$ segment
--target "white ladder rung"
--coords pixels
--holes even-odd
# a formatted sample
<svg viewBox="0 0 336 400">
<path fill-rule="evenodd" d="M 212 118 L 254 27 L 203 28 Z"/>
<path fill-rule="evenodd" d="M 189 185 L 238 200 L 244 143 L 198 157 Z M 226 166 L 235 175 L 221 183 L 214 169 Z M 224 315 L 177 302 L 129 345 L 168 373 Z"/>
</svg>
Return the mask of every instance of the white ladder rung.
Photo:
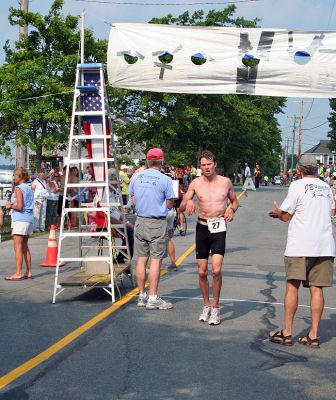
<svg viewBox="0 0 336 400">
<path fill-rule="evenodd" d="M 104 261 L 108 263 L 111 263 L 111 261 L 110 257 L 98 257 L 100 256 L 91 257 L 85 256 L 87 257 L 60 257 L 59 260 L 61 262 L 71 262 L 90 261 Z"/>
<path fill-rule="evenodd" d="M 70 165 L 74 164 L 87 163 L 104 163 L 107 161 L 114 161 L 114 158 L 96 158 L 98 159 L 92 158 L 83 158 L 81 159 L 70 159 L 69 162 Z"/>
<path fill-rule="evenodd" d="M 80 116 L 100 116 L 105 117 L 107 115 L 106 110 L 104 113 L 101 109 L 100 111 L 77 111 L 76 110 L 75 115 Z"/>
<path fill-rule="evenodd" d="M 108 187 L 108 182 L 103 182 L 85 181 L 81 181 L 83 182 L 75 183 L 69 183 L 65 186 L 68 188 L 72 188 L 97 187 Z"/>
<path fill-rule="evenodd" d="M 107 213 L 111 212 L 110 211 L 110 209 L 106 207 L 93 207 L 89 206 L 91 207 L 87 207 L 69 208 L 64 208 L 64 211 L 67 212 L 79 212 L 96 211 L 101 211 Z"/>
<path fill-rule="evenodd" d="M 93 135 L 89 134 L 91 135 L 73 135 L 72 140 L 80 139 L 81 140 L 101 139 L 110 139 L 111 137 L 111 135 L 99 135 L 97 134 Z"/>
<path fill-rule="evenodd" d="M 100 232 L 72 232 L 62 233 L 62 235 L 60 235 L 60 239 L 62 240 L 68 237 L 105 237 L 108 239 L 111 235 L 107 231 L 104 231 Z"/>
</svg>

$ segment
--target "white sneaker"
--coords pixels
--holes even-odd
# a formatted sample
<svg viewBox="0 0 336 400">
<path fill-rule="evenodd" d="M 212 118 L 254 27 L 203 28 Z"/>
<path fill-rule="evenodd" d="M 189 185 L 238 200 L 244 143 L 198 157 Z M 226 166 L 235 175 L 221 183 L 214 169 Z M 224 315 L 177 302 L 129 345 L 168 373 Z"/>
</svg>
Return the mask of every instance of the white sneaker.
<svg viewBox="0 0 336 400">
<path fill-rule="evenodd" d="M 138 298 L 137 306 L 140 307 L 146 307 L 148 299 L 148 298 L 147 294 L 143 295 L 139 295 Z"/>
<path fill-rule="evenodd" d="M 220 315 L 219 308 L 211 308 L 210 319 L 209 317 L 208 324 L 211 325 L 216 325 L 220 324 Z"/>
<path fill-rule="evenodd" d="M 173 308 L 173 304 L 165 301 L 159 297 L 158 297 L 154 300 L 152 300 L 148 299 L 146 307 L 146 309 L 152 310 L 155 309 L 165 310 Z"/>
<path fill-rule="evenodd" d="M 199 317 L 199 321 L 203 322 L 207 322 L 209 320 L 211 309 L 211 307 L 207 306 L 203 306 L 202 311 L 202 312 Z"/>
</svg>

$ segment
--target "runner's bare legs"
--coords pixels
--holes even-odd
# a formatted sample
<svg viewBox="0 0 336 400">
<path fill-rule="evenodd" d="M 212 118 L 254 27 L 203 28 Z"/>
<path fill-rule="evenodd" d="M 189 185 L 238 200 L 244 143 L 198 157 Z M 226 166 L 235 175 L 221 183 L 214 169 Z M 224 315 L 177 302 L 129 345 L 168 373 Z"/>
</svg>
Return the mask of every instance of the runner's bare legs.
<svg viewBox="0 0 336 400">
<path fill-rule="evenodd" d="M 208 260 L 206 259 L 197 259 L 198 268 L 199 280 L 199 284 L 200 288 L 204 301 L 204 305 L 208 307 L 210 307 L 211 306 L 209 298 L 209 292 L 208 271 Z"/>
<path fill-rule="evenodd" d="M 213 306 L 215 307 L 219 307 L 219 301 L 222 284 L 222 274 L 221 270 L 224 257 L 222 255 L 218 254 L 214 254 L 212 257 L 212 275 L 213 279 L 212 283 L 213 289 Z"/>
</svg>

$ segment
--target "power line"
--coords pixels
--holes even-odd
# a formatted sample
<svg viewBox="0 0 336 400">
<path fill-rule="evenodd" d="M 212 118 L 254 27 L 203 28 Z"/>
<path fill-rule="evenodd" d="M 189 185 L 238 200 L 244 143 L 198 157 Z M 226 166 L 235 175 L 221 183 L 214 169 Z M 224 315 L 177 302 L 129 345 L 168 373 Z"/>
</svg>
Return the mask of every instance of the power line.
<svg viewBox="0 0 336 400">
<path fill-rule="evenodd" d="M 306 128 L 302 129 L 302 130 L 306 131 L 315 129 L 319 127 L 329 123 L 329 121 L 327 121 L 323 123 L 314 127 L 310 128 Z"/>
<path fill-rule="evenodd" d="M 107 4 L 126 5 L 149 6 L 182 6 L 205 5 L 222 5 L 240 3 L 244 3 L 260 1 L 261 0 L 238 0 L 234 1 L 216 2 L 208 1 L 210 2 L 200 2 L 186 3 L 188 2 L 182 3 L 153 3 L 137 2 L 119 1 L 97 0 L 71 0 L 77 2 L 96 3 Z"/>
<path fill-rule="evenodd" d="M 26 98 L 21 99 L 5 100 L 0 102 L 0 104 L 11 102 L 16 102 L 32 100 L 47 97 L 54 96 L 58 95 L 65 94 L 73 93 L 74 91 L 75 90 L 71 90 L 69 91 L 59 92 L 57 93 L 49 94 L 38 96 Z"/>
<path fill-rule="evenodd" d="M 309 115 L 312 109 L 312 107 L 314 103 L 314 99 L 315 100 L 314 98 L 311 103 L 310 108 L 308 112 L 305 117 L 302 118 L 305 119 L 309 116 Z"/>
</svg>

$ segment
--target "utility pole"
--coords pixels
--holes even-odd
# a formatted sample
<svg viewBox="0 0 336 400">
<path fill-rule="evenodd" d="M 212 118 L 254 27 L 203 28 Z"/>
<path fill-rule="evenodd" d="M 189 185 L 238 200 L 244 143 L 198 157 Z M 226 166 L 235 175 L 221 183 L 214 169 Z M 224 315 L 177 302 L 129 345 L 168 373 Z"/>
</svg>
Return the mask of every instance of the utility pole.
<svg viewBox="0 0 336 400">
<path fill-rule="evenodd" d="M 17 146 L 16 149 L 16 167 L 28 167 L 28 150 L 26 146 Z M 28 33 L 28 28 L 27 24 L 24 24 L 19 26 L 19 35 L 20 39 L 22 39 L 26 37 Z M 26 12 L 28 12 L 28 6 L 29 0 L 21 0 L 20 3 L 20 10 Z"/>
<path fill-rule="evenodd" d="M 303 99 L 301 99 L 300 104 L 300 109 L 299 126 L 299 132 L 298 149 L 298 163 L 300 162 L 301 154 L 302 135 L 302 129 L 303 111 L 304 103 Z"/>
<path fill-rule="evenodd" d="M 297 118 L 294 114 L 293 120 L 294 118 L 293 129 L 292 143 L 291 158 L 291 169 L 293 172 L 294 160 L 294 149 L 295 145 L 296 129 L 296 122 Z"/>
<path fill-rule="evenodd" d="M 84 9 L 81 14 L 81 32 L 80 36 L 81 42 L 80 40 L 81 44 L 80 46 L 81 52 L 81 64 L 85 63 L 84 62 L 84 42 L 85 24 L 85 14 Z"/>
<path fill-rule="evenodd" d="M 288 149 L 289 139 L 290 138 L 286 137 L 285 149 L 284 166 L 284 172 L 287 176 L 287 172 L 288 156 Z"/>
</svg>

